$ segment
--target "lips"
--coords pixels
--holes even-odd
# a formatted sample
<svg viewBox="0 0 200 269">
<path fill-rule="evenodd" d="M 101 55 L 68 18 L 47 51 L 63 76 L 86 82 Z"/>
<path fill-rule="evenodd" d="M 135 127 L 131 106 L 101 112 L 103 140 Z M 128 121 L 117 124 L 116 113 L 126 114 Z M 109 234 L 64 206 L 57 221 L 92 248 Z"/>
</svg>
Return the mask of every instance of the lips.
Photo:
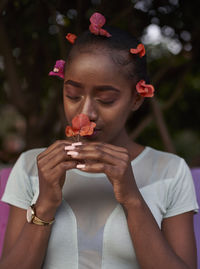
<svg viewBox="0 0 200 269">
<path fill-rule="evenodd" d="M 95 128 L 93 134 L 91 136 L 95 135 L 100 131 L 102 130 L 98 128 Z"/>
<path fill-rule="evenodd" d="M 100 131 L 102 129 L 98 128 L 94 128 L 94 131 Z"/>
<path fill-rule="evenodd" d="M 93 134 L 89 136 L 84 136 L 87 138 L 91 138 L 96 136 L 101 130 L 100 128 L 95 128 Z"/>
</svg>

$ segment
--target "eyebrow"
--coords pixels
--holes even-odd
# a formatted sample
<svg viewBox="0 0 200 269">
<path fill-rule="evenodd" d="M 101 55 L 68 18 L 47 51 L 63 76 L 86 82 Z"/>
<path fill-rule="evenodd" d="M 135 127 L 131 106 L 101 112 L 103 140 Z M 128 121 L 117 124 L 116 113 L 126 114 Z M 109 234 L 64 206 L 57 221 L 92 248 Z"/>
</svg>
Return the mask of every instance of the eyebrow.
<svg viewBox="0 0 200 269">
<path fill-rule="evenodd" d="M 114 91 L 120 93 L 120 90 L 112 86 L 108 85 L 103 85 L 101 86 L 96 86 L 95 89 L 101 91 Z"/>
<path fill-rule="evenodd" d="M 99 91 L 114 91 L 120 93 L 120 90 L 112 86 L 108 85 L 102 85 L 100 86 L 95 86 L 94 88 Z M 68 80 L 63 83 L 66 85 L 68 84 L 78 88 L 83 88 L 83 84 L 75 81 L 69 80 Z"/>
<path fill-rule="evenodd" d="M 81 83 L 70 80 L 68 80 L 63 83 L 66 85 L 68 84 L 79 88 L 83 88 L 83 85 Z"/>
</svg>

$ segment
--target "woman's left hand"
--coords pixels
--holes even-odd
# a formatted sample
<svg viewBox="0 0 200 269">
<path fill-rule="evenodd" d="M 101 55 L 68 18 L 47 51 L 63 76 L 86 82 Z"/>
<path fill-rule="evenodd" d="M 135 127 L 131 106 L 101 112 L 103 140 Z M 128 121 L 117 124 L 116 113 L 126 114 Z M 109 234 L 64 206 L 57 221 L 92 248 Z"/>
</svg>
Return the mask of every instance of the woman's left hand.
<svg viewBox="0 0 200 269">
<path fill-rule="evenodd" d="M 99 142 L 92 142 L 76 147 L 75 151 L 67 153 L 74 159 L 80 160 L 82 168 L 76 167 L 85 172 L 98 173 L 105 173 L 113 186 L 114 191 L 116 199 L 118 202 L 124 205 L 129 203 L 134 196 L 138 191 L 135 181 L 132 169 L 131 164 L 130 156 L 128 150 L 125 148 Z M 77 154 L 75 153 L 72 152 L 77 152 Z"/>
</svg>

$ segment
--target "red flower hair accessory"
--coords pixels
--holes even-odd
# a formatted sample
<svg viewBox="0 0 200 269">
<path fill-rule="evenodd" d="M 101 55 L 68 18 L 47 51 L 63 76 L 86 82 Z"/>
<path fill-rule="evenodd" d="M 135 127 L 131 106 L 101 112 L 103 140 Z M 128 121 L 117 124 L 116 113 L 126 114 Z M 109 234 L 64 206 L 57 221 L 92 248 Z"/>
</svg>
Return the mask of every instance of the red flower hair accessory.
<svg viewBox="0 0 200 269">
<path fill-rule="evenodd" d="M 136 85 L 136 89 L 139 94 L 144 97 L 152 97 L 154 96 L 154 92 L 156 90 L 154 89 L 153 85 L 149 84 L 145 84 L 147 83 L 143 80 L 140 80 Z"/>
<path fill-rule="evenodd" d="M 83 136 L 92 135 L 96 126 L 97 125 L 93 122 L 90 122 L 90 121 L 87 115 L 83 114 L 80 114 L 76 116 L 72 119 L 72 126 L 67 126 L 65 130 L 65 133 L 67 137 L 70 137 L 78 135 Z"/>
<path fill-rule="evenodd" d="M 101 14 L 96 12 L 97 13 L 95 13 L 90 17 L 90 21 L 91 23 L 89 27 L 90 32 L 96 35 L 100 35 L 108 37 L 111 37 L 111 34 L 104 29 L 102 29 L 102 27 L 105 23 L 106 21 L 105 17 Z"/>
<path fill-rule="evenodd" d="M 145 48 L 143 44 L 141 43 L 139 44 L 138 45 L 136 49 L 132 48 L 130 49 L 130 53 L 135 54 L 139 54 L 140 58 L 142 58 L 145 54 Z"/>
<path fill-rule="evenodd" d="M 77 38 L 77 36 L 75 34 L 69 33 L 66 35 L 66 39 L 72 44 L 74 44 L 74 43 Z"/>
<path fill-rule="evenodd" d="M 55 65 L 53 69 L 53 71 L 49 72 L 49 76 L 57 76 L 63 79 L 64 79 L 64 71 L 65 63 L 67 63 L 63 60 L 57 60 Z"/>
</svg>

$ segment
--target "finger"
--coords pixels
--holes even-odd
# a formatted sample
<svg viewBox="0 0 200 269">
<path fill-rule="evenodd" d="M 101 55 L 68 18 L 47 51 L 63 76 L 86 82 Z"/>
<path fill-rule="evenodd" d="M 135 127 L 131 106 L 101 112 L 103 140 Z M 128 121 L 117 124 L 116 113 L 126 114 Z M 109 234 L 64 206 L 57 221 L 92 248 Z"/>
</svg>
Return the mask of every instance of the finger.
<svg viewBox="0 0 200 269">
<path fill-rule="evenodd" d="M 77 164 L 78 166 L 78 161 L 68 161 L 66 162 L 62 162 L 57 165 L 54 169 L 53 174 L 60 175 L 62 175 L 64 171 L 65 171 L 76 168 Z"/>
<path fill-rule="evenodd" d="M 91 173 L 105 173 L 109 178 L 112 174 L 112 176 L 117 176 L 117 168 L 112 165 L 104 163 L 86 163 L 84 164 L 78 164 L 77 163 L 76 168 L 82 171 L 88 172 Z"/>
<path fill-rule="evenodd" d="M 58 140 L 55 142 L 46 149 L 41 153 L 38 155 L 38 159 L 42 159 L 43 158 L 51 152 L 55 150 L 55 148 L 56 148 L 60 145 L 64 145 L 68 146 L 72 144 L 68 141 L 66 140 Z"/>
<path fill-rule="evenodd" d="M 119 147 L 114 145 L 98 142 L 90 142 L 92 143 L 87 143 L 82 145 L 79 147 L 77 148 L 92 150 L 90 149 L 94 149 L 93 148 L 97 150 L 99 149 L 103 149 L 108 152 L 114 151 L 118 153 L 120 152 L 121 153 L 128 153 L 128 150 L 127 149 L 123 147 Z"/>
<path fill-rule="evenodd" d="M 96 142 L 97 143 L 93 142 L 95 143 L 97 147 L 103 148 L 107 148 L 118 152 L 125 152 L 128 150 L 126 148 L 117 146 L 110 144 L 106 143 Z"/>
<path fill-rule="evenodd" d="M 65 140 L 58 140 L 51 145 L 45 150 L 41 153 L 38 156 L 39 159 L 41 159 L 45 157 L 47 155 L 52 152 L 54 152 L 55 148 L 59 147 L 61 145 L 68 147 L 69 146 L 74 146 L 74 147 L 82 145 L 82 142 L 77 142 L 75 143 L 71 141 Z"/>
<path fill-rule="evenodd" d="M 96 162 L 105 162 L 107 163 L 116 165 L 120 165 L 120 162 L 124 162 L 128 159 L 125 160 L 124 153 L 121 159 L 118 155 L 114 155 L 102 150 L 78 150 L 76 151 L 70 151 L 66 154 L 71 155 L 72 158 L 78 160 L 85 160 L 86 163 L 88 159 L 89 160 L 92 160 Z"/>
<path fill-rule="evenodd" d="M 130 155 L 127 149 L 122 147 L 123 151 L 119 151 L 122 149 L 120 147 L 116 147 L 108 144 L 96 143 L 87 143 L 89 144 L 84 144 L 76 148 L 75 150 L 68 152 L 69 155 L 70 153 L 72 157 L 77 158 L 84 158 L 84 156 L 80 155 L 80 154 L 91 151 L 90 152 L 94 151 L 95 154 L 96 152 L 96 158 L 100 158 L 106 153 L 107 153 L 112 156 L 116 159 L 126 161 L 124 162 L 129 162 L 130 160 Z M 116 148 L 120 150 L 116 152 Z M 88 157 L 89 159 L 89 154 Z M 86 155 L 85 157 L 87 157 Z M 109 146 L 111 147 L 108 147 Z"/>
<path fill-rule="evenodd" d="M 47 154 L 42 158 L 38 159 L 38 163 L 39 167 L 43 167 L 43 169 L 51 169 L 53 168 L 61 162 L 64 161 L 71 160 L 71 158 L 66 152 L 66 145 L 65 143 L 64 143 L 57 144 L 57 147 L 55 147 Z M 71 145 L 67 145 L 67 147 L 71 147 Z"/>
<path fill-rule="evenodd" d="M 48 181 L 50 181 L 50 179 L 54 181 L 55 180 L 60 179 L 59 181 L 61 185 L 61 187 L 62 187 L 65 181 L 66 176 L 65 175 L 66 171 L 68 171 L 68 170 L 76 168 L 76 167 L 78 163 L 77 161 L 67 161 L 69 162 L 65 162 L 59 163 L 56 167 L 55 166 L 53 170 L 52 168 L 49 174 Z"/>
</svg>

